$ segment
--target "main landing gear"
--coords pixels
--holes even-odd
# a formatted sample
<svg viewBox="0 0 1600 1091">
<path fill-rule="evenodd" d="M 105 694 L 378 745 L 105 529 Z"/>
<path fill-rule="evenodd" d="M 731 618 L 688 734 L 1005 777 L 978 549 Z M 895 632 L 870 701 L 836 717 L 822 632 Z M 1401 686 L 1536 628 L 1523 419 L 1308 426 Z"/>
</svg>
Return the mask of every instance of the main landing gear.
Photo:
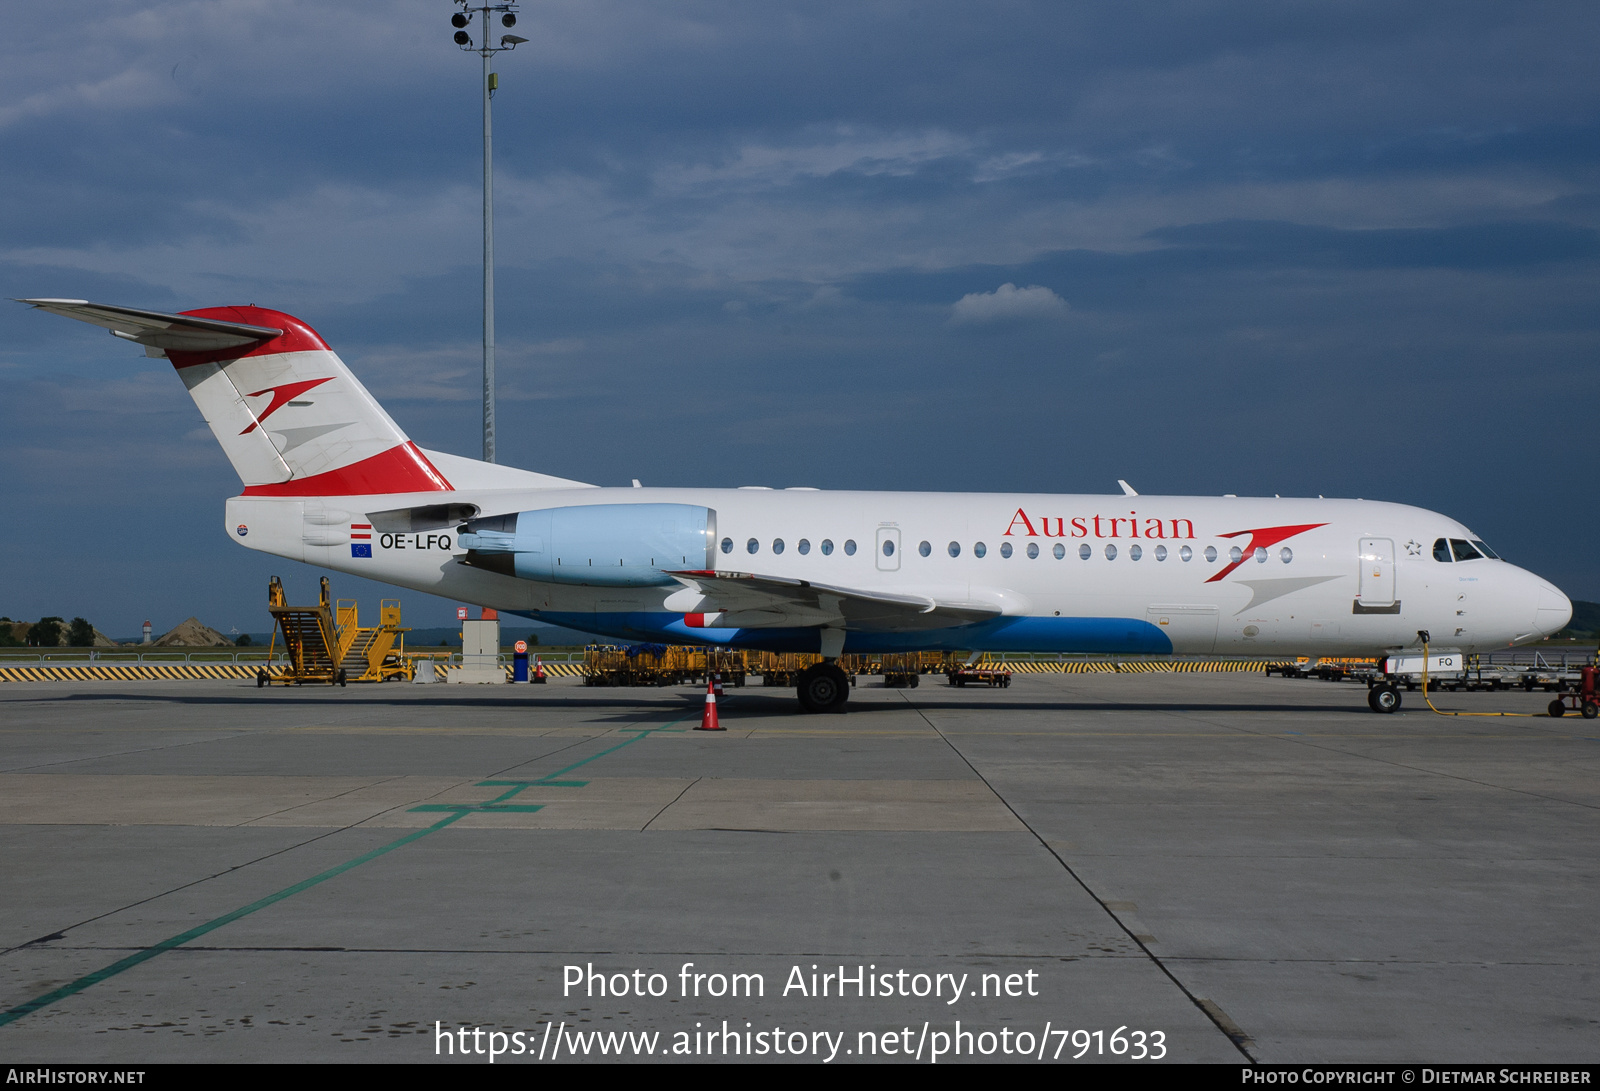
<svg viewBox="0 0 1600 1091">
<path fill-rule="evenodd" d="M 848 698 L 849 680 L 844 671 L 831 661 L 825 661 L 806 668 L 799 673 L 796 682 L 798 698 L 803 710 L 809 713 L 843 712 Z"/>
<path fill-rule="evenodd" d="M 1370 686 L 1368 694 L 1368 700 L 1369 706 L 1374 712 L 1388 714 L 1399 710 L 1402 702 L 1400 689 L 1392 683 L 1385 682 Z"/>
</svg>

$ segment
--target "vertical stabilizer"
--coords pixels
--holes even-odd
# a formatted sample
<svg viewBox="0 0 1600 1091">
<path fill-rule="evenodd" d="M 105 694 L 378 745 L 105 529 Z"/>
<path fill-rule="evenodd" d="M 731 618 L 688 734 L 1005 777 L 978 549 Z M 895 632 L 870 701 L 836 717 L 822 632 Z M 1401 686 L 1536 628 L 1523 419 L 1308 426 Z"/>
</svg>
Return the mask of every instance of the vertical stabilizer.
<svg viewBox="0 0 1600 1091">
<path fill-rule="evenodd" d="M 244 484 L 246 496 L 329 496 L 452 491 L 453 485 L 395 423 L 315 331 L 292 315 L 253 306 L 218 307 L 171 314 L 69 300 L 21 300 L 42 309 L 108 328 L 116 337 L 146 345 L 148 353 L 170 359 Z"/>
<path fill-rule="evenodd" d="M 205 351 L 166 350 L 168 355 L 245 485 L 245 495 L 339 495 L 450 490 L 450 484 L 395 423 L 314 330 L 288 314 L 254 307 L 226 307 L 184 312 L 183 316 L 281 328 L 283 332 L 242 352 L 235 347 Z"/>
</svg>

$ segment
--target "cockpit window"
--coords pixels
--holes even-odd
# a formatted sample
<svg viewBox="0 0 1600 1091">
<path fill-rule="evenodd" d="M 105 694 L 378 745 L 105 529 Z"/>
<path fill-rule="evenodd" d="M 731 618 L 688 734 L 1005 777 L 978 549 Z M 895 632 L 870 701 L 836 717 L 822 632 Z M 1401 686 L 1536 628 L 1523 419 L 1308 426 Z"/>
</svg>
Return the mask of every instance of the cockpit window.
<svg viewBox="0 0 1600 1091">
<path fill-rule="evenodd" d="M 1432 550 L 1433 556 L 1436 561 L 1445 562 L 1451 562 L 1452 558 L 1450 553 L 1448 541 L 1441 537 L 1434 542 Z"/>
<path fill-rule="evenodd" d="M 1497 554 L 1488 547 L 1485 543 L 1480 540 L 1472 540 L 1472 545 L 1485 557 L 1492 559 L 1500 559 Z"/>
<path fill-rule="evenodd" d="M 1466 540 L 1451 539 L 1450 544 L 1457 561 L 1466 561 L 1474 559 L 1482 559 L 1482 555 Z"/>
</svg>

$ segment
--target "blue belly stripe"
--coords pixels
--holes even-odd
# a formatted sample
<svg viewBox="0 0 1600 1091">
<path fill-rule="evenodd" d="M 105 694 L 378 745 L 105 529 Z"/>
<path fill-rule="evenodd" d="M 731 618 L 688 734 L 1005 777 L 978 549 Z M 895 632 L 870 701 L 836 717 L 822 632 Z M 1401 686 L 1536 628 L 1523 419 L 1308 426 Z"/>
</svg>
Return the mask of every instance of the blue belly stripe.
<svg viewBox="0 0 1600 1091">
<path fill-rule="evenodd" d="M 1166 633 L 1143 619 L 1070 617 L 1002 617 L 974 625 L 906 633 L 848 632 L 846 637 L 845 652 L 883 652 L 925 650 L 974 650 L 1030 652 L 1086 652 L 1167 655 L 1174 650 Z M 819 649 L 817 628 L 770 629 L 688 628 L 680 614 L 657 612 L 528 612 L 524 615 L 553 624 L 631 641 L 704 644 L 782 652 L 815 652 Z"/>
</svg>

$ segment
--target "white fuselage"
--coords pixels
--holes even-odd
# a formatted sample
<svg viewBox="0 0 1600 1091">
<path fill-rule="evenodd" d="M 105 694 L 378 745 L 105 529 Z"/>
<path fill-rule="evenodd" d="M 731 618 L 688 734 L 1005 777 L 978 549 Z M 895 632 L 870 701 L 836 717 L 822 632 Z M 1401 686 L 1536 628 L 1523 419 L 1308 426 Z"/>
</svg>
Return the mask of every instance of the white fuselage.
<svg viewBox="0 0 1600 1091">
<path fill-rule="evenodd" d="M 489 515 L 577 505 L 695 504 L 715 511 L 715 568 L 893 594 L 993 605 L 1001 616 L 981 624 L 913 633 L 850 633 L 846 650 L 954 649 L 1269 654 L 1369 654 L 1418 645 L 1418 630 L 1429 630 L 1434 647 L 1479 652 L 1537 639 L 1567 624 L 1571 602 L 1538 576 L 1498 559 L 1440 560 L 1434 543 L 1477 538 L 1458 522 L 1427 510 L 1389 503 L 1338 499 L 864 492 L 858 491 L 573 488 L 460 490 L 448 497 Z M 402 533 L 365 528 L 370 512 L 440 501 L 438 493 L 318 499 L 236 497 L 228 502 L 228 531 L 241 545 L 448 598 L 625 638 L 815 650 L 816 631 L 775 618 L 758 627 L 692 629 L 665 603 L 681 584 L 625 587 L 540 582 L 463 566 L 454 526 Z"/>
</svg>

